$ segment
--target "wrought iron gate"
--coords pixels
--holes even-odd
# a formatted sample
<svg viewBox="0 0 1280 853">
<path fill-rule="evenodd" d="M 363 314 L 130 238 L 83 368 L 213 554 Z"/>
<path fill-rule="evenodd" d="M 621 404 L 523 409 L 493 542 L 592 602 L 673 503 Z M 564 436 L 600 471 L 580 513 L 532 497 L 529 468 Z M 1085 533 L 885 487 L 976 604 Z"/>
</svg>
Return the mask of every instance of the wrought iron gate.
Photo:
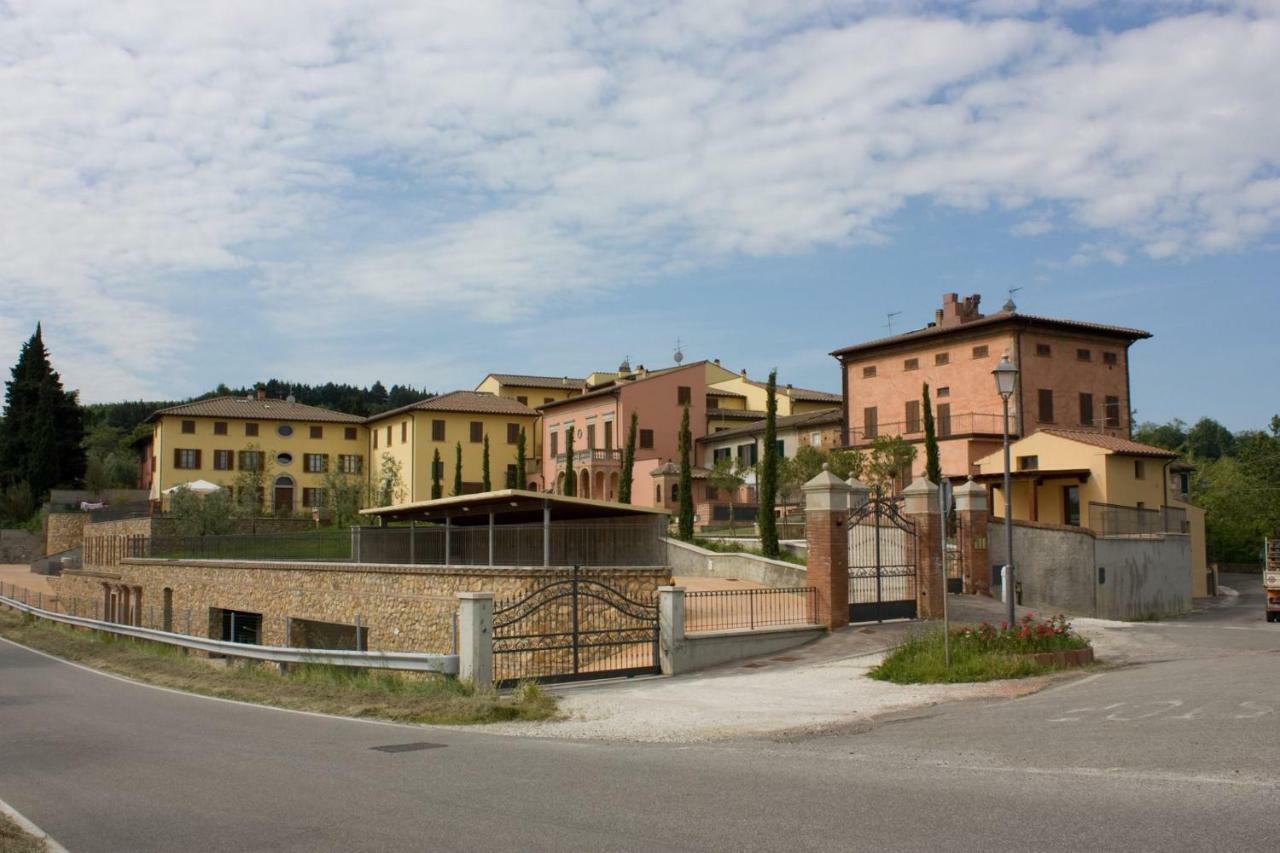
<svg viewBox="0 0 1280 853">
<path fill-rule="evenodd" d="M 493 632 L 494 678 L 498 686 L 510 686 L 522 680 L 565 681 L 655 673 L 660 672 L 658 612 L 656 603 L 635 600 L 596 578 L 582 577 L 576 566 L 569 578 L 553 581 L 526 595 L 495 602 Z"/>
<path fill-rule="evenodd" d="M 907 518 L 892 499 L 879 497 L 850 512 L 848 528 L 850 544 L 849 581 L 849 620 L 853 622 L 917 617 L 917 601 L 916 530 L 914 522 Z"/>
</svg>

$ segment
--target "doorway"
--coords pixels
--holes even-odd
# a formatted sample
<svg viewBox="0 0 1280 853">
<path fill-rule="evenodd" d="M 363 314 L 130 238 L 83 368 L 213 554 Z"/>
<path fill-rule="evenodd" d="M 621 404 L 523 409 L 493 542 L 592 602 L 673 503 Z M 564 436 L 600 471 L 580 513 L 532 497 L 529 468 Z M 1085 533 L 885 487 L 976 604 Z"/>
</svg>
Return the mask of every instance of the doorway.
<svg viewBox="0 0 1280 853">
<path fill-rule="evenodd" d="M 273 508 L 276 513 L 287 512 L 292 512 L 294 508 L 294 480 L 288 475 L 282 475 L 275 480 L 273 500 Z"/>
</svg>

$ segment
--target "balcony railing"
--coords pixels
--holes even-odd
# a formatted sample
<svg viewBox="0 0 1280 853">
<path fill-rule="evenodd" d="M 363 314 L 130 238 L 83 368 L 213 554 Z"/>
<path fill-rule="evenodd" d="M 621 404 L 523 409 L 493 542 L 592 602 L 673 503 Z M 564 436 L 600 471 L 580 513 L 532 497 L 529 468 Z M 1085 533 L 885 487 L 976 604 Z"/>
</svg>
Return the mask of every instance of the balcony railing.
<svg viewBox="0 0 1280 853">
<path fill-rule="evenodd" d="M 1102 535 L 1136 535 L 1170 533 L 1189 533 L 1189 524 L 1186 511 L 1178 507 L 1148 508 L 1129 507 L 1096 502 L 1089 502 L 1090 527 Z"/>
<path fill-rule="evenodd" d="M 584 449 L 574 451 L 573 460 L 575 466 L 593 463 L 615 464 L 620 465 L 622 460 L 622 451 L 614 449 Z M 566 463 L 566 453 L 561 453 L 556 455 L 556 464 L 560 467 L 564 467 Z"/>
<path fill-rule="evenodd" d="M 999 413 L 961 413 L 935 419 L 935 431 L 938 438 L 943 439 L 953 436 L 1003 436 L 1003 415 Z M 873 430 L 868 430 L 863 426 L 850 426 L 848 442 L 852 445 L 867 445 L 879 437 L 899 436 L 905 439 L 923 439 L 924 433 L 923 418 L 911 421 L 879 422 Z M 1016 437 L 1019 433 L 1017 413 L 1010 413 L 1010 434 Z"/>
</svg>

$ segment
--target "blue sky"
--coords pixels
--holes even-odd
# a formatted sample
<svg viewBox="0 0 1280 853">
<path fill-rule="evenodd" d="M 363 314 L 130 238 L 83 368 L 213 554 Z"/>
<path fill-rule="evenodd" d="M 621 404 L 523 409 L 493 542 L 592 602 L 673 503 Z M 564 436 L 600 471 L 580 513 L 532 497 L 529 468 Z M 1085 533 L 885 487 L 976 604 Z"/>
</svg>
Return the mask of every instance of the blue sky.
<svg viewBox="0 0 1280 853">
<path fill-rule="evenodd" d="M 1280 212 L 1280 1 L 1156 0 L 1101 4 L 1078 0 L 789 0 L 662 2 L 228 2 L 171 13 L 159 2 L 0 2 L 0 290 L 0 352 L 14 352 L 39 319 L 65 380 L 88 400 L 178 397 L 265 377 L 470 388 L 489 370 L 579 374 L 631 362 L 667 364 L 678 336 L 686 352 L 760 375 L 777 365 L 785 382 L 838 390 L 832 349 L 882 334 L 889 311 L 901 330 L 925 323 L 945 292 L 980 293 L 993 311 L 1013 286 L 1025 312 L 1139 326 L 1156 334 L 1133 348 L 1133 399 L 1141 420 L 1214 415 L 1236 429 L 1262 425 L 1280 406 L 1265 394 L 1273 370 Z"/>
</svg>

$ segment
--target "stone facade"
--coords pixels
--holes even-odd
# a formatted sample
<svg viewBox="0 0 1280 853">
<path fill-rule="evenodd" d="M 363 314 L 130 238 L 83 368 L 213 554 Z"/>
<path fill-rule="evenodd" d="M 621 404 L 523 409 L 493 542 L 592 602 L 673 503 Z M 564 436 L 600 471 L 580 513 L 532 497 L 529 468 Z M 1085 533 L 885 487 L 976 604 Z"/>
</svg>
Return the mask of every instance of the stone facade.
<svg viewBox="0 0 1280 853">
<path fill-rule="evenodd" d="M 44 555 L 54 554 L 80 547 L 83 541 L 84 529 L 88 520 L 88 513 L 77 512 L 75 513 L 51 513 L 46 516 L 44 527 Z"/>
<path fill-rule="evenodd" d="M 448 652 L 454 647 L 453 624 L 458 592 L 493 592 L 498 602 L 531 592 L 553 579 L 568 577 L 568 568 L 497 567 L 493 568 L 245 561 L 185 561 L 126 559 L 113 569 L 68 572 L 54 582 L 63 608 L 100 618 L 105 609 L 117 619 L 163 630 L 167 623 L 174 632 L 221 638 L 220 610 L 230 610 L 261 614 L 261 644 L 283 645 L 288 619 L 354 626 L 357 620 L 367 632 L 368 650 Z M 580 576 L 601 579 L 635 600 L 653 600 L 658 586 L 671 582 L 666 567 L 585 570 Z M 110 603 L 113 595 L 132 603 L 133 610 L 124 616 Z"/>
<path fill-rule="evenodd" d="M 34 534 L 26 530 L 16 529 L 0 529 L 0 564 L 20 564 L 29 563 L 36 557 L 40 544 L 39 538 Z"/>
</svg>

